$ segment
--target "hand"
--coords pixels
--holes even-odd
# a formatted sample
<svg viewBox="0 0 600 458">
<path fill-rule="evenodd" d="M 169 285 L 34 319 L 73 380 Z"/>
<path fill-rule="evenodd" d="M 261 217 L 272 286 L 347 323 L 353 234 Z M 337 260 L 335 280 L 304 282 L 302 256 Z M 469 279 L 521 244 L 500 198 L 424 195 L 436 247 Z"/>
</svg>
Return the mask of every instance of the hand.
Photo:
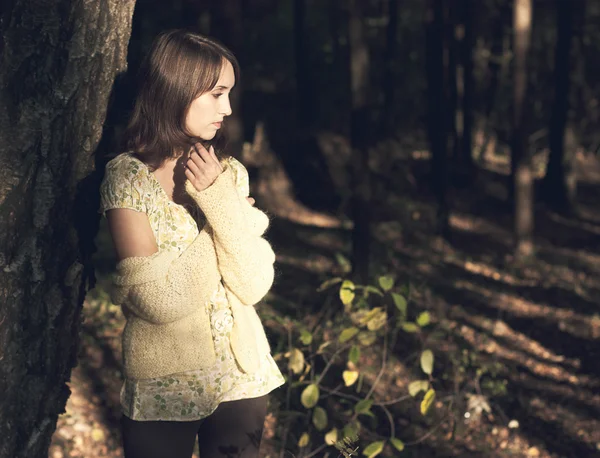
<svg viewBox="0 0 600 458">
<path fill-rule="evenodd" d="M 215 154 L 212 145 L 208 151 L 202 144 L 198 143 L 194 145 L 192 153 L 186 163 L 185 175 L 199 193 L 200 192 L 211 186 L 218 176 L 222 173 L 223 169 Z"/>
<path fill-rule="evenodd" d="M 251 205 L 253 206 L 255 203 L 255 199 L 254 199 L 251 197 L 246 197 L 247 200 L 250 204 Z"/>
</svg>

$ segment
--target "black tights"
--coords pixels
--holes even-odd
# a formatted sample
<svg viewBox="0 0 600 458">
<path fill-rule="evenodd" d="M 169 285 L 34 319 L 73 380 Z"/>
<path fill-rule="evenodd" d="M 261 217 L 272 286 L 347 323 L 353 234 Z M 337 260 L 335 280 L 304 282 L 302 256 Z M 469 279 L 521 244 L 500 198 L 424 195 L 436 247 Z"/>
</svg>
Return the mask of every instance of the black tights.
<svg viewBox="0 0 600 458">
<path fill-rule="evenodd" d="M 191 458 L 196 437 L 198 437 L 200 458 L 258 458 L 259 449 L 267 407 L 267 395 L 262 397 L 221 403 L 214 413 L 205 419 L 194 421 L 134 421 L 123 415 L 121 422 L 125 458 Z"/>
</svg>

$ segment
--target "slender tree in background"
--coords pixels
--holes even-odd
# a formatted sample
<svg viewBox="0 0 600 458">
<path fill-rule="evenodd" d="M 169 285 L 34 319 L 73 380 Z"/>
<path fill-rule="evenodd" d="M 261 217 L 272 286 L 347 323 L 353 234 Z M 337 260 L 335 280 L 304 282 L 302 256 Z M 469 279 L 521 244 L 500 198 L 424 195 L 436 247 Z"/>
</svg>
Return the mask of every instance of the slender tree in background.
<svg viewBox="0 0 600 458">
<path fill-rule="evenodd" d="M 100 139 L 107 104 L 115 76 L 124 70 L 134 4 L 134 0 L 60 1 L 31 0 L 26 2 L 12 2 L 2 13 L 0 24 L 0 181 L 0 232 L 2 275 L 0 279 L 1 302 L 0 311 L 0 458 L 40 458 L 48 456 L 48 449 L 58 416 L 64 409 L 70 391 L 66 383 L 77 360 L 81 308 L 91 276 L 89 257 L 98 219 L 78 212 L 96 213 L 97 206 L 84 205 L 76 208 L 76 202 L 87 201 L 80 189 L 94 167 L 93 153 Z"/>
<path fill-rule="evenodd" d="M 460 17 L 462 21 L 462 32 L 459 33 L 460 37 L 460 50 L 461 74 L 459 95 L 462 100 L 462 115 L 459 122 L 458 133 L 460 138 L 458 151 L 457 151 L 460 163 L 465 171 L 465 175 L 471 179 L 476 171 L 473 162 L 472 150 L 473 122 L 474 118 L 473 113 L 474 90 L 475 82 L 474 76 L 473 53 L 475 42 L 474 23 L 473 18 L 475 15 L 476 2 L 472 0 L 461 0 L 460 5 Z"/>
<path fill-rule="evenodd" d="M 384 86 L 384 112 L 383 121 L 386 134 L 391 134 L 394 128 L 394 104 L 396 81 L 394 67 L 395 69 L 397 42 L 398 14 L 398 0 L 388 0 L 388 23 L 386 33 L 386 45 L 384 59 L 385 63 Z"/>
<path fill-rule="evenodd" d="M 210 35 L 216 38 L 229 47 L 240 61 L 242 68 L 244 68 L 243 58 L 244 30 L 244 26 L 242 4 L 242 0 L 211 0 L 210 5 Z M 244 128 L 241 109 L 243 94 L 243 80 L 236 82 L 236 86 L 231 95 L 232 115 L 229 116 L 225 124 L 225 129 L 228 143 L 227 152 L 233 156 L 240 157 L 243 146 L 244 138 Z"/>
<path fill-rule="evenodd" d="M 426 29 L 427 79 L 428 87 L 427 91 L 428 103 L 428 135 L 432 157 L 431 183 L 437 200 L 438 208 L 436 220 L 436 232 L 444 237 L 449 237 L 449 211 L 446 194 L 447 190 L 447 104 L 445 86 L 444 67 L 444 0 L 429 0 L 426 13 Z"/>
<path fill-rule="evenodd" d="M 352 212 L 354 224 L 352 235 L 352 256 L 353 276 L 360 282 L 364 284 L 368 281 L 370 252 L 370 223 L 371 187 L 368 161 L 369 139 L 370 125 L 368 100 L 369 82 L 369 53 L 362 18 L 361 4 L 360 0 L 349 0 L 349 60 L 351 87 L 351 136 L 352 158 Z"/>
<path fill-rule="evenodd" d="M 573 141 L 567 141 L 573 136 L 572 132 L 567 132 L 569 105 L 571 57 L 571 47 L 573 36 L 574 9 L 580 7 L 580 4 L 574 5 L 570 2 L 556 0 L 557 28 L 557 40 L 555 56 L 555 81 L 554 98 L 549 128 L 550 155 L 546 173 L 542 185 L 543 198 L 556 210 L 566 213 L 570 213 L 575 210 L 576 188 L 576 179 L 573 164 L 575 154 Z"/>
<path fill-rule="evenodd" d="M 294 12 L 293 11 L 294 28 L 294 45 L 297 109 L 297 119 L 300 135 L 306 135 L 305 129 L 309 127 L 311 116 L 311 93 L 310 66 L 307 60 L 305 19 L 306 20 L 306 0 L 293 0 Z"/>
<path fill-rule="evenodd" d="M 525 98 L 527 87 L 527 58 L 530 46 L 532 15 L 532 0 L 515 0 L 513 16 L 514 38 L 514 94 L 513 133 L 511 167 L 512 192 L 514 208 L 515 258 L 522 258 L 527 257 L 533 254 L 533 242 L 532 237 L 534 222 L 534 178 L 531 157 L 528 151 L 525 109 Z"/>
</svg>

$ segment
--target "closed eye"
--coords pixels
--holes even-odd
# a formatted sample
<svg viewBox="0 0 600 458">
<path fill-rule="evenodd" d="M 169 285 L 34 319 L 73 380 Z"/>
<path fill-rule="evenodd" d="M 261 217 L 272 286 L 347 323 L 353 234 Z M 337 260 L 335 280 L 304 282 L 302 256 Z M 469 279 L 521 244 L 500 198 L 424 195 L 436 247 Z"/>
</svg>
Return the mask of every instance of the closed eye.
<svg viewBox="0 0 600 458">
<path fill-rule="evenodd" d="M 213 93 L 213 97 L 216 98 L 218 98 L 224 94 L 222 93 Z"/>
</svg>

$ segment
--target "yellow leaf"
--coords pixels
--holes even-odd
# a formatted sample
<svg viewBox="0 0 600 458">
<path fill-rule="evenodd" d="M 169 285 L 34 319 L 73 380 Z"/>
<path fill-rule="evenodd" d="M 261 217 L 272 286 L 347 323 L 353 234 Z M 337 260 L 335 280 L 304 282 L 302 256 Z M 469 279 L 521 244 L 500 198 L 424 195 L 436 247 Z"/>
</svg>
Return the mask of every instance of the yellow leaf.
<svg viewBox="0 0 600 458">
<path fill-rule="evenodd" d="M 430 388 L 426 393 L 421 403 L 420 408 L 422 414 L 424 415 L 426 414 L 433 403 L 436 394 L 434 389 Z"/>
<path fill-rule="evenodd" d="M 372 332 L 368 332 L 364 331 L 365 332 L 360 332 L 358 336 L 358 339 L 361 345 L 365 346 L 369 346 L 373 344 L 377 338 L 376 334 Z"/>
<path fill-rule="evenodd" d="M 293 348 L 290 355 L 289 360 L 288 366 L 291 371 L 296 375 L 301 373 L 304 367 L 305 362 L 305 358 L 303 352 L 297 348 Z"/>
<path fill-rule="evenodd" d="M 431 376 L 433 369 L 434 356 L 431 350 L 427 349 L 427 350 L 423 351 L 421 355 L 420 361 L 423 372 Z"/>
<path fill-rule="evenodd" d="M 334 428 L 328 432 L 325 436 L 324 440 L 327 445 L 333 445 L 337 443 L 338 439 L 338 429 Z"/>
<path fill-rule="evenodd" d="M 369 457 L 367 458 L 372 458 L 380 454 L 383 450 L 385 442 L 383 441 L 378 441 L 370 444 L 364 449 L 363 454 L 363 455 Z"/>
<path fill-rule="evenodd" d="M 425 311 L 424 311 L 417 317 L 416 322 L 420 327 L 424 327 L 428 325 L 429 324 L 431 320 L 429 312 Z"/>
<path fill-rule="evenodd" d="M 418 380 L 410 383 L 408 387 L 408 390 L 411 397 L 415 397 L 418 393 L 422 391 L 426 391 L 429 387 L 429 381 L 425 380 Z"/>
<path fill-rule="evenodd" d="M 355 293 L 354 291 L 355 287 L 354 283 L 349 280 L 344 280 L 340 288 L 340 298 L 343 304 L 347 306 L 351 304 L 355 297 Z"/>
<path fill-rule="evenodd" d="M 298 442 L 298 446 L 301 448 L 302 448 L 306 447 L 309 443 L 309 438 L 310 440 L 309 434 L 305 432 L 306 433 L 303 433 Z"/>
<path fill-rule="evenodd" d="M 375 331 L 380 329 L 386 324 L 387 320 L 387 314 L 385 311 L 381 311 L 367 323 L 367 328 L 371 331 Z"/>
<path fill-rule="evenodd" d="M 358 379 L 359 373 L 358 371 L 353 371 L 345 370 L 347 371 L 343 371 L 343 379 L 346 386 L 352 386 L 356 381 Z"/>
<path fill-rule="evenodd" d="M 419 327 L 414 323 L 412 322 L 403 322 L 401 325 L 402 328 L 405 332 L 410 333 L 415 333 L 419 331 Z"/>
</svg>

